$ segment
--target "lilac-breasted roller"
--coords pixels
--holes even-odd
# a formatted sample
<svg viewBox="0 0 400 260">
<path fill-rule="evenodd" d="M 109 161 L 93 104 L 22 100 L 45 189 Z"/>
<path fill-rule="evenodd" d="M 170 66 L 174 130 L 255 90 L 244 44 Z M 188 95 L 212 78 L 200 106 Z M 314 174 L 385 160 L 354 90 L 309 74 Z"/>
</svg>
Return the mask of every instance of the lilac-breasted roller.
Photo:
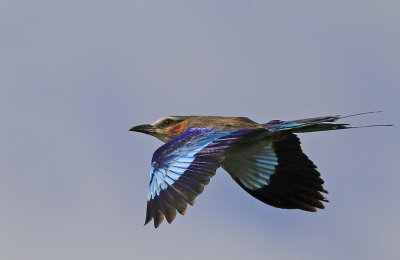
<svg viewBox="0 0 400 260">
<path fill-rule="evenodd" d="M 153 123 L 132 127 L 130 131 L 142 132 L 156 137 L 166 143 L 155 151 L 151 162 L 150 179 L 147 201 L 146 224 L 154 218 L 154 227 L 158 227 L 165 217 L 170 224 L 176 216 L 176 211 L 183 215 L 186 210 L 188 204 L 193 205 L 195 199 L 203 190 L 220 166 L 227 171 L 233 179 L 237 183 L 247 192 L 259 200 L 272 206 L 285 209 L 298 209 L 315 212 L 317 208 L 324 209 L 323 202 L 329 202 L 322 194 L 328 192 L 321 186 L 324 182 L 314 164 L 302 151 L 299 140 L 295 133 L 310 132 L 354 128 L 346 124 L 332 123 L 344 117 L 336 115 L 289 121 L 274 120 L 264 124 L 260 124 L 244 117 L 194 116 L 170 116 L 162 118 Z"/>
</svg>

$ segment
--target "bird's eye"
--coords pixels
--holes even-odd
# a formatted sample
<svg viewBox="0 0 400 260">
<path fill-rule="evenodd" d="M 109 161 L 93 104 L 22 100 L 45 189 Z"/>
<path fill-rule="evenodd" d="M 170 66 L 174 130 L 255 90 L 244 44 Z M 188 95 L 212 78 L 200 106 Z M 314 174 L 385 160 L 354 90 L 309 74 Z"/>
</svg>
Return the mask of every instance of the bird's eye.
<svg viewBox="0 0 400 260">
<path fill-rule="evenodd" d="M 167 119 L 162 123 L 166 126 L 169 125 L 173 123 L 173 120 L 169 119 Z"/>
</svg>

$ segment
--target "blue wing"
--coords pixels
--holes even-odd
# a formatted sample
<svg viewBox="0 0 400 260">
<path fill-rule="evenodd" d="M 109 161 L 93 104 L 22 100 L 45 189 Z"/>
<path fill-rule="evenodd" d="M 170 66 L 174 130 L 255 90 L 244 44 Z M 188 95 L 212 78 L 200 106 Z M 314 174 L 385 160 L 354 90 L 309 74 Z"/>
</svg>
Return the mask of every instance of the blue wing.
<svg viewBox="0 0 400 260">
<path fill-rule="evenodd" d="M 211 177 L 214 176 L 217 169 L 223 160 L 225 151 L 235 144 L 248 134 L 258 130 L 235 130 L 226 131 L 209 128 L 197 128 L 190 129 L 171 140 L 156 150 L 153 156 L 151 167 L 150 183 L 148 193 L 145 225 L 154 218 L 154 226 L 158 227 L 165 217 L 170 224 L 176 216 L 176 210 L 181 214 L 185 214 L 187 203 L 193 205 L 195 198 L 203 191 L 204 186 L 208 184 Z"/>
</svg>

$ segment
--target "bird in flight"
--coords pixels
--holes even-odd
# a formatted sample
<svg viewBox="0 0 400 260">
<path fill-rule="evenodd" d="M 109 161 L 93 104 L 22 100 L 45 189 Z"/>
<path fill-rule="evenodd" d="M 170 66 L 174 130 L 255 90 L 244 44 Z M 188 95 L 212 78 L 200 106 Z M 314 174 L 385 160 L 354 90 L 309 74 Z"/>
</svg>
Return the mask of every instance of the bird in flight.
<svg viewBox="0 0 400 260">
<path fill-rule="evenodd" d="M 363 114 L 381 112 L 377 111 L 345 116 L 327 116 L 289 121 L 274 120 L 264 124 L 260 124 L 244 117 L 196 116 L 170 116 L 162 118 L 151 124 L 139 125 L 131 128 L 130 131 L 141 132 L 155 137 L 166 143 L 154 152 L 151 163 L 150 176 L 150 182 L 148 190 L 145 225 L 154 219 L 155 229 L 161 224 L 165 217 L 168 223 L 172 223 L 178 211 L 182 215 L 186 213 L 187 204 L 193 205 L 196 197 L 201 193 L 219 167 L 228 172 L 235 182 L 256 199 L 274 207 L 286 209 L 297 209 L 314 212 L 325 207 L 322 202 L 329 202 L 322 194 L 327 192 L 322 186 L 324 182 L 314 164 L 302 151 L 297 133 L 356 128 L 342 123 L 332 123 L 340 119 Z M 385 125 L 370 125 L 361 127 L 380 126 Z"/>
</svg>

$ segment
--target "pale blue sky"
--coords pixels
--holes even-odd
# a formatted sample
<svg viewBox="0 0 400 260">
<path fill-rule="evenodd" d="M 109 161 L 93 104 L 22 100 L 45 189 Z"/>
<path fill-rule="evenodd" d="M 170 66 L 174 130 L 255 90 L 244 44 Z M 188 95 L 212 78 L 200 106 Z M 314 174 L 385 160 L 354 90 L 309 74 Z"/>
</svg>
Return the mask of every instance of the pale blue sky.
<svg viewBox="0 0 400 260">
<path fill-rule="evenodd" d="M 400 69 L 400 1 L 189 1 L 16 1 L 2 0 L 0 6 L 0 259 L 8 259 L 313 259 L 400 259 L 400 174 L 399 127 Z M 184 217 L 178 216 L 172 225 L 164 223 L 156 230 L 150 225 L 143 228 L 151 155 L 161 142 L 152 137 L 128 132 L 131 126 L 154 121 L 162 116 L 191 114 L 245 116 L 262 123 L 275 119 L 287 120 L 335 114 L 349 114 L 380 109 L 386 112 L 345 120 L 356 125 L 391 123 L 396 126 L 389 128 L 371 128 L 332 132 L 301 134 L 303 149 L 318 167 L 326 183 L 324 187 L 329 191 L 327 209 L 315 213 L 276 209 L 257 201 L 238 187 L 222 169 L 218 172 Z"/>
</svg>

